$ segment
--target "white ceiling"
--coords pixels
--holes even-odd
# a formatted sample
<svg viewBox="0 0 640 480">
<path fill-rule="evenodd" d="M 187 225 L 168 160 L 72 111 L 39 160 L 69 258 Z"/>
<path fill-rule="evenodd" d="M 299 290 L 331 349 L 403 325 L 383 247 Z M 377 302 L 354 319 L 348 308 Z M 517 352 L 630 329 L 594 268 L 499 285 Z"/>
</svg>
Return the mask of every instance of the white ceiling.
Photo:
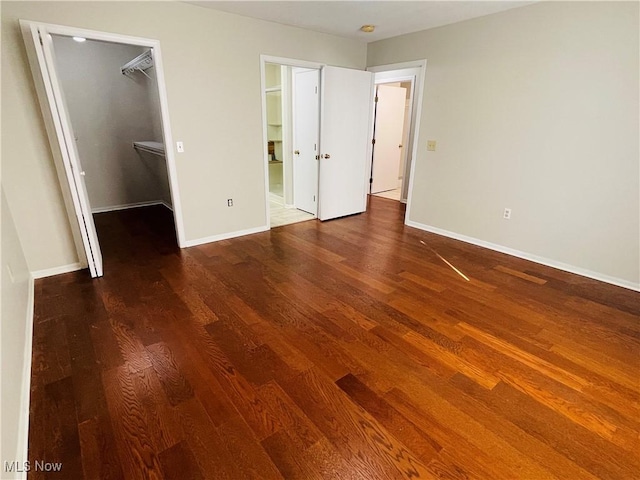
<svg viewBox="0 0 640 480">
<path fill-rule="evenodd" d="M 307 29 L 370 42 L 462 21 L 534 3 L 533 1 L 404 1 L 400 0 L 394 1 L 311 1 L 307 0 L 291 1 L 264 0 L 260 1 L 208 1 L 188 1 L 188 3 L 249 17 L 257 18 L 282 24 L 302 27 Z M 374 33 L 367 34 L 359 30 L 363 24 L 371 24 L 377 26 Z"/>
</svg>

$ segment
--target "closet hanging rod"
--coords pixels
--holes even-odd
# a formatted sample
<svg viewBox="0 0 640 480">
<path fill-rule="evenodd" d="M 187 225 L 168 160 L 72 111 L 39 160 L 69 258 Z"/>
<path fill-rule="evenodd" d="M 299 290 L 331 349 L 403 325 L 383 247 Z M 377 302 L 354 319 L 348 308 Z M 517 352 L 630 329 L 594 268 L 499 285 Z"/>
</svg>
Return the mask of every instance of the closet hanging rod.
<svg viewBox="0 0 640 480">
<path fill-rule="evenodd" d="M 124 75 L 128 75 L 137 71 L 144 73 L 144 70 L 154 66 L 153 54 L 151 49 L 150 49 L 138 56 L 121 67 L 121 73 Z"/>
</svg>

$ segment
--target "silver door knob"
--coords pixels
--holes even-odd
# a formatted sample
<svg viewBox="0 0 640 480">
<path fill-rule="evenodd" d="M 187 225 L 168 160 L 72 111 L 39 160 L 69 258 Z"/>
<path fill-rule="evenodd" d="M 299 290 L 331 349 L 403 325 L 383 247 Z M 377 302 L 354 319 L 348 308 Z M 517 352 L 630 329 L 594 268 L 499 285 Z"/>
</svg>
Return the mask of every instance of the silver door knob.
<svg viewBox="0 0 640 480">
<path fill-rule="evenodd" d="M 329 159 L 330 158 L 330 154 L 323 154 L 325 155 L 321 155 L 321 158 Z"/>
<path fill-rule="evenodd" d="M 294 153 L 296 155 L 300 155 L 300 151 L 299 150 L 295 150 Z"/>
</svg>

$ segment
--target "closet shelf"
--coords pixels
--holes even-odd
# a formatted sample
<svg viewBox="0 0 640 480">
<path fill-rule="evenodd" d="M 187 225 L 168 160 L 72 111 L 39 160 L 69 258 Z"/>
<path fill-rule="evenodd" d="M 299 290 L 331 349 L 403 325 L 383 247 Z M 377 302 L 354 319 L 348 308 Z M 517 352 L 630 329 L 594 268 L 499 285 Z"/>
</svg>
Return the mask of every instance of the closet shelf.
<svg viewBox="0 0 640 480">
<path fill-rule="evenodd" d="M 137 142 L 133 142 L 133 148 L 138 151 L 145 152 L 161 156 L 165 156 L 165 151 L 164 144 L 160 142 L 150 141 L 139 141 Z"/>
<path fill-rule="evenodd" d="M 138 56 L 121 67 L 121 74 L 128 75 L 135 72 L 140 72 L 144 73 L 144 71 L 154 66 L 154 61 L 153 57 L 152 50 L 147 50 L 147 51 Z"/>
</svg>

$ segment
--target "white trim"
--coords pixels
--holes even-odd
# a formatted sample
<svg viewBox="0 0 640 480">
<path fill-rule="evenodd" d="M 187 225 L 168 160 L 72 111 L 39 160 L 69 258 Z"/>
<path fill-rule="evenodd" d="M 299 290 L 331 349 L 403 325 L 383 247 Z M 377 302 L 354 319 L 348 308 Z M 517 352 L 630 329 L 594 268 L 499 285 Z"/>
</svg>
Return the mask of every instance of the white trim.
<svg viewBox="0 0 640 480">
<path fill-rule="evenodd" d="M 543 257 L 471 237 L 413 221 L 406 220 L 404 224 L 425 231 L 461 241 L 520 258 L 553 268 L 621 287 L 636 291 L 640 291 L 640 283 L 636 283 L 626 280 L 596 272 Z"/>
<path fill-rule="evenodd" d="M 270 202 L 269 179 L 269 165 L 267 120 L 266 95 L 266 65 L 267 61 L 262 54 L 260 57 L 260 65 L 261 105 L 262 126 L 263 134 L 263 138 L 264 174 L 265 202 L 265 214 L 266 228 L 271 229 L 270 212 Z"/>
<path fill-rule="evenodd" d="M 179 248 L 186 247 L 186 238 L 177 171 L 177 166 L 171 128 L 166 84 L 164 74 L 163 60 L 159 41 L 154 41 L 154 57 L 156 77 L 160 102 L 165 150 L 165 159 L 167 165 L 171 199 L 171 209 L 173 213 L 178 243 Z"/>
<path fill-rule="evenodd" d="M 77 262 L 76 263 L 64 265 L 47 269 L 32 271 L 31 274 L 34 279 L 38 279 L 53 276 L 72 272 L 80 270 L 88 267 L 78 262 Z"/>
<path fill-rule="evenodd" d="M 366 67 L 367 70 L 376 73 L 391 71 L 415 69 L 419 68 L 419 72 L 414 73 L 416 76 L 414 85 L 412 115 L 415 113 L 415 119 L 412 123 L 409 135 L 413 138 L 411 161 L 409 167 L 409 185 L 407 195 L 405 217 L 405 224 L 410 217 L 413 193 L 415 174 L 415 167 L 417 163 L 417 154 L 420 141 L 419 137 L 426 76 L 427 59 L 400 63 Z M 406 165 L 404 174 L 406 175 Z"/>
<path fill-rule="evenodd" d="M 163 200 L 155 200 L 153 201 L 137 202 L 133 203 L 125 204 L 103 207 L 94 208 L 91 210 L 92 214 L 123 210 L 127 209 L 144 207 L 158 205 L 162 205 L 171 210 L 172 210 L 171 206 Z"/>
<path fill-rule="evenodd" d="M 187 241 L 185 246 L 190 247 L 197 246 L 203 244 L 215 242 L 219 241 L 243 236 L 262 232 L 267 231 L 271 228 L 267 225 L 263 225 L 263 226 L 242 230 L 220 234 Z"/>
<path fill-rule="evenodd" d="M 51 139 L 52 148 L 54 143 L 58 147 L 62 161 L 62 165 L 56 164 L 57 168 L 63 167 L 64 174 L 72 199 L 75 218 L 70 217 L 70 223 L 77 221 L 84 251 L 77 253 L 79 257 L 85 256 L 91 272 L 92 277 L 100 276 L 100 258 L 97 237 L 91 227 L 93 226 L 88 199 L 83 191 L 83 180 L 79 175 L 77 157 L 67 113 L 61 106 L 64 102 L 61 89 L 56 76 L 55 64 L 48 34 L 44 24 L 20 20 L 20 24 L 24 34 L 26 48 L 29 49 L 30 41 L 33 46 L 35 54 L 34 61 L 31 65 L 34 79 L 38 84 L 38 71 L 43 85 L 56 136 L 55 142 Z M 41 104 L 46 101 L 40 98 Z"/>
<path fill-rule="evenodd" d="M 326 65 L 322 63 L 312 62 L 308 61 L 275 56 L 265 55 L 260 54 L 260 59 L 262 63 L 271 63 L 295 67 L 314 69 L 320 69 Z"/>
<path fill-rule="evenodd" d="M 30 397 L 32 354 L 34 311 L 34 299 L 35 293 L 34 278 L 32 274 L 29 279 L 27 303 L 26 321 L 23 366 L 20 396 L 20 406 L 18 424 L 17 461 L 24 462 L 28 460 L 28 437 L 29 431 Z M 26 472 L 18 477 L 22 479 L 26 478 Z"/>
<path fill-rule="evenodd" d="M 283 205 L 286 201 L 287 195 L 292 191 L 293 177 L 291 174 L 291 182 L 287 182 L 287 178 L 289 171 L 293 163 L 293 156 L 292 119 L 292 68 L 285 65 L 280 65 L 281 83 L 281 136 L 282 160 L 283 164 L 282 179 L 283 193 L 282 191 Z"/>
<path fill-rule="evenodd" d="M 271 192 L 269 192 L 269 202 L 273 202 L 281 205 L 285 205 L 284 199 L 283 197 Z"/>
</svg>

